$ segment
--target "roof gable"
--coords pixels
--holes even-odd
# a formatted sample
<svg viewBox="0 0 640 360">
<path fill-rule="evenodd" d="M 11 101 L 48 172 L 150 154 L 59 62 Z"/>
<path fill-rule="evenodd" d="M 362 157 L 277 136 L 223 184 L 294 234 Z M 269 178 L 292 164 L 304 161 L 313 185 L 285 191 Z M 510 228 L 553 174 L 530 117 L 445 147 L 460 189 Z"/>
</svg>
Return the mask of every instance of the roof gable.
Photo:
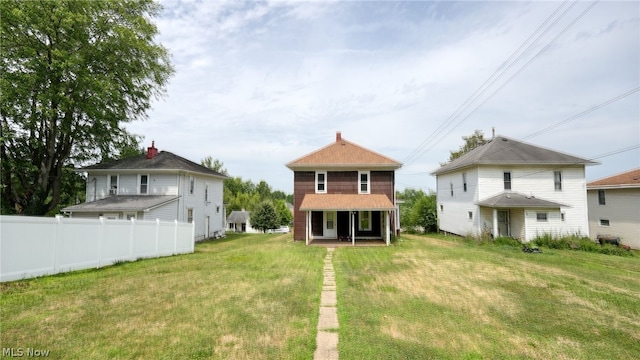
<svg viewBox="0 0 640 360">
<path fill-rule="evenodd" d="M 467 153 L 434 171 L 432 174 L 436 175 L 445 173 L 470 166 L 479 165 L 559 165 L 598 164 L 596 162 L 560 152 L 537 146 L 502 136 L 496 136 L 493 140 L 472 150 Z"/>
<path fill-rule="evenodd" d="M 124 170 L 172 170 L 179 171 L 179 170 L 197 173 L 224 178 L 229 177 L 210 169 L 167 151 L 161 151 L 150 159 L 145 155 L 140 155 L 128 158 L 101 163 L 81 168 L 82 171 L 103 170 L 113 170 L 117 171 Z"/>
<path fill-rule="evenodd" d="M 340 131 L 338 132 L 334 143 L 330 144 L 310 153 L 288 163 L 286 166 L 293 170 L 304 168 L 331 168 L 335 167 L 342 168 L 347 167 L 354 168 L 358 167 L 367 168 L 382 168 L 395 170 L 401 167 L 402 163 L 346 140 L 342 139 Z"/>
<path fill-rule="evenodd" d="M 640 187 L 640 168 L 628 171 L 601 179 L 587 183 L 587 188 L 610 187 Z"/>
</svg>

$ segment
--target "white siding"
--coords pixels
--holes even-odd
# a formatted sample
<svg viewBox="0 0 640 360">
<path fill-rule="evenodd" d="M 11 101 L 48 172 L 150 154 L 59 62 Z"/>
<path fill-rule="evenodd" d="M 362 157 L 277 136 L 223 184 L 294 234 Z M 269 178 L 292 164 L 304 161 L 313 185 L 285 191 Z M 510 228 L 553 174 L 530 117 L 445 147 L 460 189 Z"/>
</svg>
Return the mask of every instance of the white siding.
<svg viewBox="0 0 640 360">
<path fill-rule="evenodd" d="M 138 195 L 138 174 L 124 174 L 119 176 L 119 184 L 118 195 Z"/>
<path fill-rule="evenodd" d="M 195 176 L 195 181 L 193 194 L 189 194 L 189 174 L 181 177 L 180 181 L 181 183 L 180 187 L 183 191 L 179 210 L 181 218 L 179 221 L 187 222 L 187 209 L 192 208 L 195 226 L 195 236 L 196 240 L 202 240 L 214 235 L 214 233 L 224 231 L 225 225 L 224 221 L 225 217 L 223 206 L 223 181 L 217 179 Z M 205 202 L 205 185 L 208 185 L 209 200 Z M 209 216 L 208 231 L 205 222 Z M 219 212 L 216 211 L 219 206 Z"/>
<path fill-rule="evenodd" d="M 159 207 L 152 209 L 146 213 L 144 213 L 144 220 L 152 220 L 159 219 L 162 221 L 171 221 L 178 220 L 178 201 L 174 201 Z"/>
<path fill-rule="evenodd" d="M 605 189 L 605 205 L 598 205 L 598 190 L 588 190 L 587 193 L 589 212 L 589 223 L 591 238 L 596 239 L 597 235 L 610 235 L 620 237 L 622 243 L 636 249 L 640 249 L 640 188 L 630 188 L 628 189 Z M 600 219 L 604 219 L 609 220 L 611 226 L 604 226 L 600 225 Z"/>
<path fill-rule="evenodd" d="M 488 166 L 484 165 L 437 176 L 438 223 L 441 230 L 461 235 L 479 234 L 484 226 L 492 227 L 492 210 L 479 210 L 473 203 L 489 198 L 505 191 L 503 173 L 511 171 L 511 191 L 562 204 L 568 206 L 553 210 L 553 217 L 545 224 L 535 224 L 535 211 L 511 211 L 511 235 L 529 241 L 539 232 L 551 232 L 557 234 L 574 234 L 589 235 L 585 172 L 583 165 L 562 167 L 542 166 Z M 562 171 L 562 190 L 554 190 L 554 171 Z M 467 173 L 467 192 L 463 192 L 462 173 Z M 473 223 L 468 221 L 468 211 L 472 211 L 474 215 Z M 565 213 L 565 221 L 560 220 L 560 212 Z M 529 220 L 528 213 L 533 213 L 533 223 Z M 453 184 L 453 197 L 451 193 L 451 184 Z"/>
<path fill-rule="evenodd" d="M 178 175 L 172 174 L 151 174 L 149 177 L 149 195 L 178 195 Z"/>
</svg>

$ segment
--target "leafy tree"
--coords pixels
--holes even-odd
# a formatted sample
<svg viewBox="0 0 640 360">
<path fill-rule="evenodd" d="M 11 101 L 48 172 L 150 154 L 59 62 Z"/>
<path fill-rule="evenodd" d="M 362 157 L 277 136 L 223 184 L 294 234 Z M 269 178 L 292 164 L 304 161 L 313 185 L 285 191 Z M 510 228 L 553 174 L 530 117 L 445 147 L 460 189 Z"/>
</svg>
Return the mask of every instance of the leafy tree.
<svg viewBox="0 0 640 360">
<path fill-rule="evenodd" d="M 279 220 L 279 224 L 282 225 L 289 225 L 293 219 L 293 215 L 291 211 L 286 205 L 286 204 L 285 200 L 280 199 L 278 200 L 274 200 L 274 204 Z"/>
<path fill-rule="evenodd" d="M 422 228 L 425 232 L 437 231 L 437 207 L 436 194 L 433 192 L 426 193 L 422 190 L 410 189 L 405 189 L 404 191 L 396 193 L 398 199 L 404 201 L 400 205 L 400 225 L 407 230 L 411 231 L 418 227 Z"/>
<path fill-rule="evenodd" d="M 424 232 L 434 232 L 438 230 L 437 221 L 437 208 L 436 193 L 429 193 L 429 194 L 417 200 L 411 209 L 410 217 L 411 221 L 414 225 L 422 228 Z"/>
<path fill-rule="evenodd" d="M 111 157 L 132 142 L 134 137 L 125 130 L 123 123 L 145 118 L 152 99 L 161 96 L 173 69 L 166 49 L 153 41 L 158 31 L 149 19 L 159 14 L 162 7 L 151 0 L 121 0 L 101 1 L 79 0 L 37 1 L 1 0 L 0 7 L 2 18 L 0 25 L 0 122 L 2 184 L 1 188 L 2 210 L 27 214 L 42 215 L 56 208 L 62 198 L 65 167 L 79 166 L 89 161 Z"/>
<path fill-rule="evenodd" d="M 208 156 L 201 160 L 201 165 L 206 167 L 223 175 L 228 176 L 229 176 L 228 172 L 226 168 L 224 168 L 224 163 L 218 159 L 213 160 L 211 156 Z"/>
<path fill-rule="evenodd" d="M 450 162 L 458 158 L 472 150 L 476 148 L 489 142 L 490 140 L 485 139 L 482 130 L 475 130 L 474 133 L 468 136 L 463 136 L 462 139 L 466 142 L 456 151 L 450 151 L 450 156 L 448 162 Z"/>
<path fill-rule="evenodd" d="M 251 226 L 264 232 L 269 229 L 273 229 L 279 227 L 280 222 L 275 208 L 272 202 L 268 201 L 264 201 L 258 204 L 254 210 L 251 214 Z"/>
</svg>

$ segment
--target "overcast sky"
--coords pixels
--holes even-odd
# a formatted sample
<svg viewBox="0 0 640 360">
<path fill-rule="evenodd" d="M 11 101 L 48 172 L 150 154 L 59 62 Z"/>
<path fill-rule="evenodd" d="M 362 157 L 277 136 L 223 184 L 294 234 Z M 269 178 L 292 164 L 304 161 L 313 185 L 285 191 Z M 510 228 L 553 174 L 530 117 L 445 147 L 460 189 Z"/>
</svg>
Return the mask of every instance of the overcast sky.
<svg viewBox="0 0 640 360">
<path fill-rule="evenodd" d="M 284 164 L 334 141 L 336 131 L 341 131 L 343 138 L 404 163 L 396 177 L 397 190 L 408 188 L 435 189 L 435 178 L 429 174 L 464 142 L 461 137 L 479 129 L 489 138 L 494 127 L 497 134 L 601 162 L 586 169 L 589 182 L 640 166 L 640 1 L 613 2 L 478 2 L 421 1 L 403 2 L 285 2 L 185 1 L 165 0 L 163 15 L 155 20 L 161 34 L 156 40 L 169 49 L 176 72 L 168 87 L 166 97 L 155 102 L 147 120 L 127 124 L 128 130 L 144 137 L 145 148 L 154 140 L 157 147 L 199 163 L 206 155 L 221 160 L 231 176 L 267 182 L 276 190 L 293 192 L 293 174 Z"/>
</svg>

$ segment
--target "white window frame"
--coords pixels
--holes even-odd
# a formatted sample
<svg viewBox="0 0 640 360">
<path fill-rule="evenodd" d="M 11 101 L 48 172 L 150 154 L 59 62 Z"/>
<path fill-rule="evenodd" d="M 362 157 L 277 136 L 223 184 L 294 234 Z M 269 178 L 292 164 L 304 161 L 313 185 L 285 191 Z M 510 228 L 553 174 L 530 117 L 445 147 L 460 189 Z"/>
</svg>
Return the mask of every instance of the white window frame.
<svg viewBox="0 0 640 360">
<path fill-rule="evenodd" d="M 358 218 L 358 229 L 362 231 L 371 231 L 372 227 L 372 221 L 371 223 L 372 217 L 372 211 L 364 210 L 366 211 L 359 211 Z M 368 227 L 364 228 L 363 226 L 362 228 L 362 221 L 364 218 L 363 214 L 367 212 Z"/>
<path fill-rule="evenodd" d="M 195 177 L 193 176 L 189 176 L 189 194 L 192 195 L 194 194 L 195 186 Z"/>
<path fill-rule="evenodd" d="M 205 183 L 204 194 L 204 196 L 205 202 L 209 202 L 208 196 L 209 190 L 208 192 L 209 188 L 209 187 L 207 183 Z"/>
<path fill-rule="evenodd" d="M 548 222 L 548 213 L 546 212 L 536 212 L 536 218 L 537 222 Z"/>
<path fill-rule="evenodd" d="M 370 171 L 358 171 L 358 193 L 361 194 L 370 194 L 371 185 L 371 180 Z M 362 181 L 361 177 L 362 175 L 366 175 L 367 181 L 366 179 L 366 183 L 364 183 Z M 362 184 L 366 184 L 366 188 L 363 192 L 362 188 Z"/>
<path fill-rule="evenodd" d="M 610 220 L 608 219 L 599 219 L 599 226 L 606 227 L 608 227 L 612 226 L 610 224 Z"/>
<path fill-rule="evenodd" d="M 124 219 L 126 220 L 137 219 L 137 212 L 125 212 L 124 215 Z"/>
<path fill-rule="evenodd" d="M 193 223 L 194 219 L 193 215 L 194 213 L 194 209 L 192 208 L 187 208 L 186 215 L 188 224 L 189 223 Z"/>
<path fill-rule="evenodd" d="M 557 191 L 561 191 L 563 190 L 562 181 L 563 178 L 562 171 L 555 171 L 553 172 L 554 186 L 554 190 Z"/>
<path fill-rule="evenodd" d="M 327 193 L 327 172 L 325 171 L 317 171 L 315 174 L 315 193 Z M 323 182 L 319 182 L 319 177 L 320 173 L 324 175 L 324 180 Z M 322 191 L 318 188 L 321 183 L 324 187 Z"/>
<path fill-rule="evenodd" d="M 108 191 L 109 195 L 117 195 L 118 193 L 119 179 L 119 175 L 115 174 L 111 175 L 111 174 L 107 176 L 108 182 Z M 112 176 L 113 177 L 117 178 L 116 179 L 115 187 L 113 184 L 111 180 L 112 180 Z"/>
<path fill-rule="evenodd" d="M 503 184 L 504 190 L 512 190 L 513 186 L 513 181 L 512 172 L 510 171 L 503 171 Z M 507 173 L 509 177 L 508 182 L 505 178 L 505 175 L 507 175 Z M 507 185 L 508 183 L 508 187 Z"/>
<path fill-rule="evenodd" d="M 138 194 L 143 195 L 149 194 L 149 188 L 150 178 L 149 174 L 140 174 L 138 177 Z M 142 179 L 144 177 L 146 177 L 146 183 L 143 185 L 146 185 L 145 191 L 143 193 L 142 188 L 142 184 L 143 186 Z"/>
</svg>

